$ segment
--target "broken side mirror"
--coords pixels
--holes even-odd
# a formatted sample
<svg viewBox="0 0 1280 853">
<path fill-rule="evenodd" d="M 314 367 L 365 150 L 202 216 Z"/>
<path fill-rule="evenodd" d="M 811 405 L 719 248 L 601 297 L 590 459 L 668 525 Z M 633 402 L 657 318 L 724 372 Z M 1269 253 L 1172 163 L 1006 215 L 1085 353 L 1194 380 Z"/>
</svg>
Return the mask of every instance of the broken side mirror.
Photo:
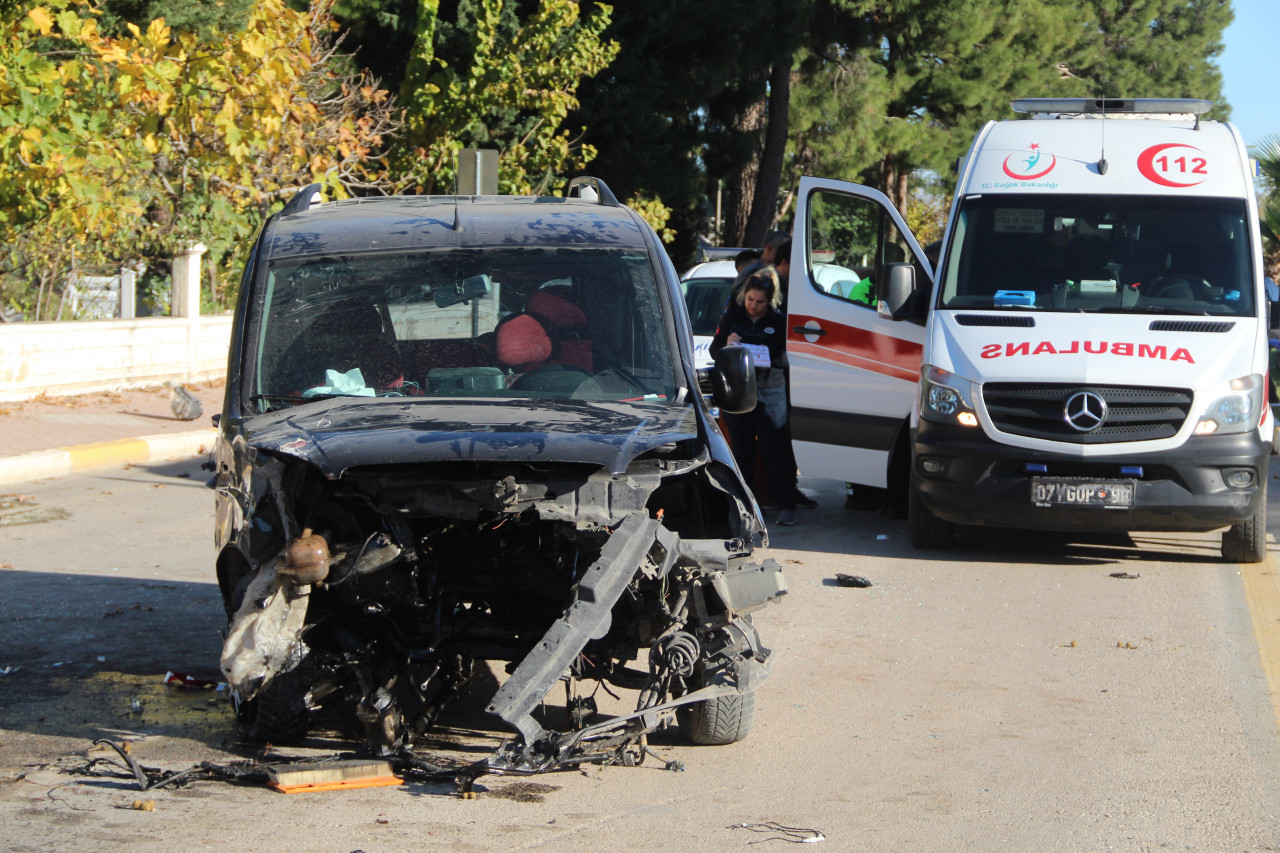
<svg viewBox="0 0 1280 853">
<path fill-rule="evenodd" d="M 714 401 L 721 411 L 733 414 L 751 412 L 757 405 L 757 389 L 754 360 L 749 350 L 745 346 L 727 345 L 716 354 L 710 376 Z"/>
<path fill-rule="evenodd" d="M 917 285 L 914 265 L 906 262 L 888 263 L 883 268 L 883 274 L 876 286 L 877 311 L 878 315 L 887 319 L 900 320 L 910 317 L 914 310 Z"/>
<path fill-rule="evenodd" d="M 444 286 L 435 288 L 432 294 L 435 305 L 440 308 L 449 307 L 453 305 L 486 296 L 490 291 L 490 277 L 484 274 L 467 278 L 450 286 Z"/>
</svg>

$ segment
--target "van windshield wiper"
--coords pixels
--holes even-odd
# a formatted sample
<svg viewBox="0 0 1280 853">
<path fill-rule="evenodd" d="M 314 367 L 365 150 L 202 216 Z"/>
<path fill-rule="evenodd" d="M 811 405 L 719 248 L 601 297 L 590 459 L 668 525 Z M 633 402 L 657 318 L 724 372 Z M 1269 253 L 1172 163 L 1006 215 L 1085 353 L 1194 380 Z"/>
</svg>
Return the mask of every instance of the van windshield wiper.
<svg viewBox="0 0 1280 853">
<path fill-rule="evenodd" d="M 327 393 L 307 396 L 299 395 L 273 394 L 259 394 L 253 395 L 249 398 L 252 403 L 266 402 L 270 403 L 279 402 L 298 404 L 330 399 L 344 395 Z M 272 411 L 269 407 L 266 411 Z"/>
<path fill-rule="evenodd" d="M 1106 306 L 1094 308 L 1085 308 L 1077 309 L 1082 313 L 1112 313 L 1135 314 L 1163 314 L 1193 316 L 1213 316 L 1206 310 L 1195 310 L 1153 305 L 1136 305 L 1131 307 L 1115 306 Z"/>
</svg>

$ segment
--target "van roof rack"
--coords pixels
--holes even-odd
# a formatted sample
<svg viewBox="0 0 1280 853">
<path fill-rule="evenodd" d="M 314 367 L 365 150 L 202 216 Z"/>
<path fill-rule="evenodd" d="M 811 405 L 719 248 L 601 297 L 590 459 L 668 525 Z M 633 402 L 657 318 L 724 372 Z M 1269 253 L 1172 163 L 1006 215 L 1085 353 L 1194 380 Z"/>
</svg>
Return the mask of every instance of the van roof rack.
<svg viewBox="0 0 1280 853">
<path fill-rule="evenodd" d="M 309 185 L 294 195 L 284 206 L 280 212 L 281 216 L 288 216 L 308 210 L 312 205 L 321 202 L 321 186 L 318 182 Z"/>
<path fill-rule="evenodd" d="M 583 175 L 571 179 L 566 192 L 566 197 L 581 199 L 585 201 L 594 201 L 600 204 L 615 207 L 623 207 L 604 181 L 596 177 Z"/>
<path fill-rule="evenodd" d="M 1201 115 L 1209 111 L 1213 105 L 1212 101 L 1201 99 L 1177 98 L 1023 98 L 1011 100 L 1011 107 L 1015 112 L 1027 114 L 1126 114 Z"/>
</svg>

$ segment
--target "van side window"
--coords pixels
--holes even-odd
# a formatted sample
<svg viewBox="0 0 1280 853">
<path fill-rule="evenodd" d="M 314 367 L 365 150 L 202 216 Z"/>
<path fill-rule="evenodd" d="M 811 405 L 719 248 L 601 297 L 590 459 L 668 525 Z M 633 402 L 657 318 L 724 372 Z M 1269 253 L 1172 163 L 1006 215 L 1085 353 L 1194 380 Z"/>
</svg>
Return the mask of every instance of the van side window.
<svg viewBox="0 0 1280 853">
<path fill-rule="evenodd" d="M 914 260 L 906 239 L 880 205 L 870 200 L 828 190 L 816 190 L 811 197 L 808 212 L 806 258 L 809 280 L 814 288 L 825 295 L 872 309 L 876 307 L 876 284 L 882 276 L 885 264 Z M 917 279 L 923 281 L 929 280 L 923 269 L 917 269 Z"/>
</svg>

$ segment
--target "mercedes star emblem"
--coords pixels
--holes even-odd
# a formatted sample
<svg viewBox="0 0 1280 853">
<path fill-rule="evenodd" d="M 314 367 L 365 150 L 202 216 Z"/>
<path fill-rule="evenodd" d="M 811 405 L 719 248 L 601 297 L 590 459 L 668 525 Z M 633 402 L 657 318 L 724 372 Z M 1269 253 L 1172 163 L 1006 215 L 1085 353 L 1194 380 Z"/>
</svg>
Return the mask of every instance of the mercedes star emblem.
<svg viewBox="0 0 1280 853">
<path fill-rule="evenodd" d="M 1082 432 L 1087 432 L 1097 429 L 1104 422 L 1107 412 L 1107 405 L 1104 399 L 1096 393 L 1089 391 L 1083 391 L 1070 395 L 1063 408 L 1065 421 L 1076 430 Z"/>
</svg>

